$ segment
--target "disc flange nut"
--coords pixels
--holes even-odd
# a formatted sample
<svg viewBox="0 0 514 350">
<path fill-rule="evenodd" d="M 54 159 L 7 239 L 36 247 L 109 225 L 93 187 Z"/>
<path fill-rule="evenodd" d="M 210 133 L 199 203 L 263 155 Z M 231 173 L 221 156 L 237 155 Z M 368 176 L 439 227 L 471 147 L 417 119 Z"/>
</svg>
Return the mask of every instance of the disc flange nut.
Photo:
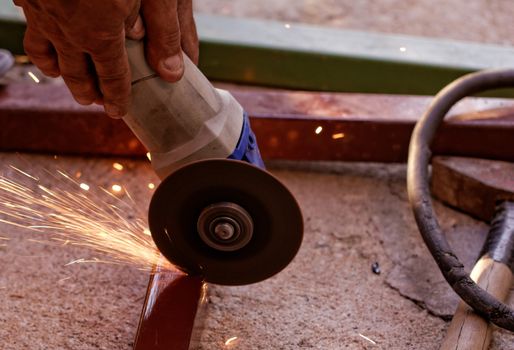
<svg viewBox="0 0 514 350">
<path fill-rule="evenodd" d="M 203 210 L 199 216 L 197 223 L 197 229 L 201 239 L 205 243 L 210 247 L 222 251 L 235 251 L 241 249 L 249 243 L 253 234 L 253 221 L 250 215 L 245 209 L 238 205 L 230 202 L 221 202 L 210 205 Z"/>
</svg>

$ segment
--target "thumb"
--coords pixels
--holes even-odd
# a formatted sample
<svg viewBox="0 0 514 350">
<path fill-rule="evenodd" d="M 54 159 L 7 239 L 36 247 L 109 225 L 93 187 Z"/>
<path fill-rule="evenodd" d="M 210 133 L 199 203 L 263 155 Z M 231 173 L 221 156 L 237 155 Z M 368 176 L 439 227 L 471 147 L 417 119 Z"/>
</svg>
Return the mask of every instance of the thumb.
<svg viewBox="0 0 514 350">
<path fill-rule="evenodd" d="M 146 52 L 147 60 L 150 65 L 159 75 L 163 79 L 170 82 L 176 82 L 182 77 L 184 70 L 184 64 L 182 54 L 180 35 L 180 29 L 177 8 L 177 0 L 143 0 L 141 4 L 141 9 L 146 29 Z"/>
</svg>

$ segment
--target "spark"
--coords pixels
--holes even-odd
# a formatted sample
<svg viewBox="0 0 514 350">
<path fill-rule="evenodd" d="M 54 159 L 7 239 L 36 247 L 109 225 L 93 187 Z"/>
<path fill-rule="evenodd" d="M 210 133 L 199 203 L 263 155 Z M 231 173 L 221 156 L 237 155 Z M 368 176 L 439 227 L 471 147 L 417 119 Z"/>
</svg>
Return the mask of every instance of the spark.
<svg viewBox="0 0 514 350">
<path fill-rule="evenodd" d="M 10 166 L 11 168 L 16 171 L 23 175 L 32 179 L 36 181 L 39 181 L 39 179 L 19 169 L 11 165 Z"/>
<path fill-rule="evenodd" d="M 40 82 L 39 78 L 32 72 L 30 70 L 27 74 L 37 83 L 41 83 Z"/>
<path fill-rule="evenodd" d="M 364 334 L 358 333 L 358 335 L 362 338 L 366 340 L 374 345 L 378 344 L 377 343 L 368 337 L 363 335 Z"/>
<path fill-rule="evenodd" d="M 147 152 L 146 155 L 149 161 L 151 161 L 152 160 L 151 153 L 149 152 Z"/>
<path fill-rule="evenodd" d="M 25 64 L 30 63 L 30 59 L 25 55 L 15 55 L 15 62 L 19 64 Z"/>
<path fill-rule="evenodd" d="M 402 52 L 406 52 L 407 51 L 406 47 L 401 47 L 398 49 Z"/>
<path fill-rule="evenodd" d="M 239 337 L 236 336 L 232 337 L 226 340 L 225 343 L 226 346 L 230 345 L 232 343 L 238 339 L 238 338 Z"/>
<path fill-rule="evenodd" d="M 113 190 L 111 191 L 117 192 L 121 192 L 122 190 L 122 186 L 118 185 L 119 184 L 115 184 L 113 185 L 112 185 L 111 189 Z"/>
<path fill-rule="evenodd" d="M 125 168 L 124 167 L 122 164 L 116 162 L 114 163 L 113 164 L 113 168 L 116 170 L 121 171 Z"/>
<path fill-rule="evenodd" d="M 333 134 L 332 137 L 334 140 L 344 138 L 345 136 L 345 134 L 343 133 L 335 133 L 337 134 Z"/>
<path fill-rule="evenodd" d="M 290 29 L 291 27 L 292 26 L 288 23 L 284 24 L 284 26 L 286 29 Z"/>
<path fill-rule="evenodd" d="M 31 239 L 27 239 L 27 241 L 37 243 L 44 244 L 48 244 L 52 242 L 41 240 Z"/>
<path fill-rule="evenodd" d="M 318 126 L 315 130 L 315 133 L 319 135 L 322 131 L 323 129 L 323 127 L 322 126 Z"/>
<path fill-rule="evenodd" d="M 75 264 L 84 263 L 107 263 L 109 264 L 114 262 L 106 260 L 101 260 L 97 258 L 89 259 L 81 258 L 69 262 L 63 266 L 67 266 Z"/>
<path fill-rule="evenodd" d="M 151 183 L 149 183 L 148 186 L 149 189 L 153 190 L 155 188 L 155 184 Z"/>
<path fill-rule="evenodd" d="M 57 181 L 57 185 L 50 187 L 41 182 L 37 177 L 22 171 L 16 171 L 22 175 L 13 180 L 0 175 L 0 223 L 23 228 L 38 234 L 47 234 L 46 236 L 30 237 L 33 242 L 63 246 L 77 246 L 87 248 L 99 255 L 98 258 L 81 258 L 70 261 L 66 266 L 85 263 L 103 263 L 131 265 L 150 272 L 155 265 L 160 265 L 165 269 L 177 271 L 172 265 L 163 259 L 152 239 L 145 219 L 146 215 L 135 204 L 123 186 L 116 185 L 128 195 L 120 198 L 100 187 L 76 182 L 72 177 L 57 169 L 56 173 L 48 171 Z M 127 218 L 129 212 L 131 218 Z"/>
<path fill-rule="evenodd" d="M 202 285 L 201 292 L 200 302 L 201 304 L 205 304 L 208 300 L 208 287 L 207 283 L 204 282 Z"/>
</svg>

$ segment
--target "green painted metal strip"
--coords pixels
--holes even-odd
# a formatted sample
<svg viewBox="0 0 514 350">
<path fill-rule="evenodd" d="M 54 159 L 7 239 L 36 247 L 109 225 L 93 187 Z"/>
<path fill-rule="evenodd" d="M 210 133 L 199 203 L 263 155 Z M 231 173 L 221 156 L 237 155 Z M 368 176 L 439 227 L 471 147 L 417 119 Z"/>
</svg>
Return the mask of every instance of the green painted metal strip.
<svg viewBox="0 0 514 350">
<path fill-rule="evenodd" d="M 464 74 L 481 69 L 507 67 L 514 67 L 514 48 L 437 39 L 341 30 L 297 24 L 288 24 L 268 21 L 219 17 L 205 15 L 197 17 L 202 49 L 201 69 L 212 79 L 299 89 L 331 91 L 412 94 L 434 94 L 451 81 Z M 513 92 L 505 90 L 493 94 L 499 96 L 514 96 Z"/>
<path fill-rule="evenodd" d="M 12 0 L 0 0 L 0 48 L 4 48 L 7 49 L 15 54 L 23 54 L 23 37 L 25 30 L 25 19 L 20 9 L 14 6 Z"/>
<path fill-rule="evenodd" d="M 434 94 L 455 78 L 472 71 L 489 68 L 514 67 L 514 48 L 455 41 L 397 35 L 392 35 L 333 29 L 292 23 L 288 24 L 278 22 L 197 14 L 196 18 L 201 41 L 201 58 L 200 67 L 210 79 L 260 85 L 310 90 L 411 94 Z M 0 0 L 0 47 L 5 47 L 16 53 L 22 52 L 21 41 L 24 29 L 23 18 L 9 0 Z M 501 96 L 514 96 L 512 92 L 506 90 L 494 94 Z"/>
<path fill-rule="evenodd" d="M 4 48 L 10 51 L 15 54 L 23 54 L 23 38 L 25 30 L 25 23 L 14 20 L 0 19 L 0 48 Z"/>
</svg>

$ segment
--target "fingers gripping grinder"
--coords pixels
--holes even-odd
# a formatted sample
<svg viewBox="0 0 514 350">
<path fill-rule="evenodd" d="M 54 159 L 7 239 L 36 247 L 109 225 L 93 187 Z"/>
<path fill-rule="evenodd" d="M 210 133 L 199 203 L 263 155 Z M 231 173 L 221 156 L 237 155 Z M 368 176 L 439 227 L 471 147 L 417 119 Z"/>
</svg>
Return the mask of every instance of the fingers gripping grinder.
<svg viewBox="0 0 514 350">
<path fill-rule="evenodd" d="M 303 233 L 302 217 L 298 204 L 285 186 L 265 170 L 248 118 L 240 105 L 228 92 L 215 88 L 185 55 L 185 72 L 181 81 L 171 84 L 160 79 L 145 62 L 142 42 L 128 41 L 127 46 L 132 75 L 132 103 L 124 120 L 149 151 L 153 168 L 162 180 L 151 201 L 149 212 L 149 224 L 153 239 L 164 256 L 179 268 L 190 274 L 201 274 L 207 282 L 228 285 L 241 285 L 261 281 L 279 272 L 292 260 L 299 248 Z"/>
</svg>

